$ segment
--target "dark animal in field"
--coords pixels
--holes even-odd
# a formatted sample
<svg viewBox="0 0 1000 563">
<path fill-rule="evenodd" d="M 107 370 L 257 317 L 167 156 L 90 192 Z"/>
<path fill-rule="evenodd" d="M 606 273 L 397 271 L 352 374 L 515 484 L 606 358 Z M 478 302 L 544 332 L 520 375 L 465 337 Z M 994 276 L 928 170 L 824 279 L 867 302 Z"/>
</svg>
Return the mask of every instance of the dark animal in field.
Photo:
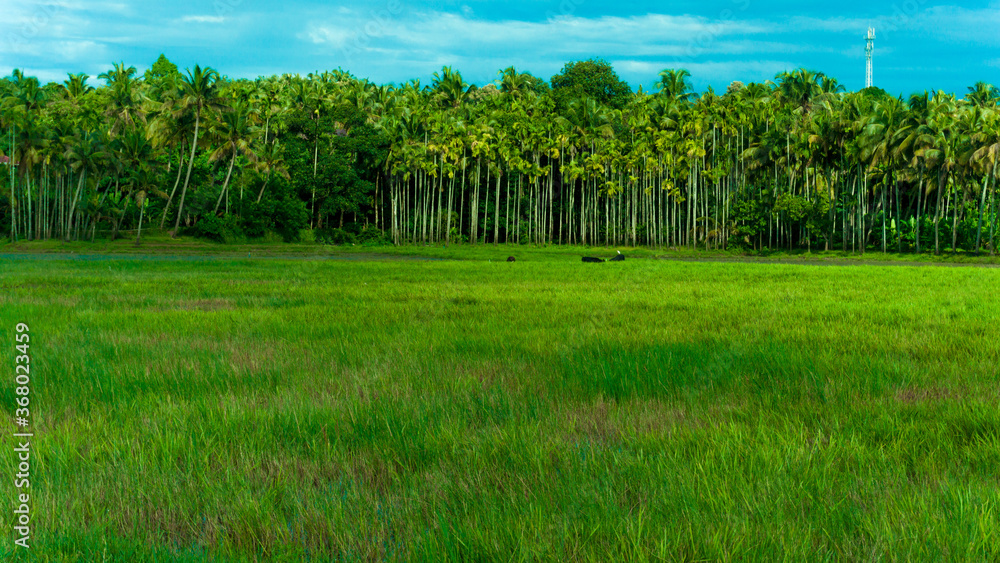
<svg viewBox="0 0 1000 563">
<path fill-rule="evenodd" d="M 621 262 L 625 261 L 625 256 L 619 251 L 617 256 L 616 256 L 609 261 L 616 262 Z"/>
<path fill-rule="evenodd" d="M 600 258 L 588 257 L 583 257 L 582 261 L 585 263 L 603 263 L 606 261 Z"/>
<path fill-rule="evenodd" d="M 512 256 L 507 258 L 507 262 L 516 262 L 516 258 Z"/>
</svg>

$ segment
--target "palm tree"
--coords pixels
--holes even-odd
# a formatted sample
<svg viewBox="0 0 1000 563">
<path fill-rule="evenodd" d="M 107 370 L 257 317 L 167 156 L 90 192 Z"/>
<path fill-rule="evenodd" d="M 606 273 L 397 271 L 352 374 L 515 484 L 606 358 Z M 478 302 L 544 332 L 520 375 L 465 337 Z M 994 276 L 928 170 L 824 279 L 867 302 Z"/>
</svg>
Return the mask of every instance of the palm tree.
<svg viewBox="0 0 1000 563">
<path fill-rule="evenodd" d="M 938 183 L 936 189 L 937 193 L 934 218 L 935 230 L 935 254 L 939 255 L 941 251 L 940 238 L 940 222 L 943 215 L 947 210 L 942 208 L 942 197 L 947 185 L 953 174 L 956 164 L 955 121 L 959 110 L 953 95 L 939 91 L 930 99 L 928 112 L 929 118 L 928 124 L 933 137 L 933 146 L 928 148 L 923 152 L 930 168 L 936 168 L 938 172 Z"/>
<path fill-rule="evenodd" d="M 984 126 L 973 134 L 970 139 L 970 163 L 979 166 L 984 174 L 983 188 L 979 206 L 979 214 L 976 241 L 976 253 L 981 252 L 982 234 L 987 193 L 994 191 L 998 160 L 1000 162 L 1000 116 L 994 112 L 990 112 L 984 118 Z M 993 239 L 991 235 L 990 245 L 992 249 Z M 991 211 L 995 212 L 991 204 Z"/>
<path fill-rule="evenodd" d="M 934 147 L 934 132 L 929 122 L 929 106 L 930 94 L 924 91 L 924 94 L 911 96 L 908 110 L 895 136 L 895 156 L 917 170 L 918 185 L 914 233 L 916 250 L 919 255 L 921 251 L 920 228 L 922 217 L 921 205 L 925 194 L 924 185 L 928 157 L 927 153 Z"/>
<path fill-rule="evenodd" d="M 220 120 L 216 127 L 216 132 L 221 144 L 211 153 L 209 160 L 213 162 L 229 157 L 228 170 L 218 200 L 212 213 L 217 213 L 222 201 L 228 190 L 234 166 L 238 156 L 243 156 L 252 162 L 257 158 L 251 147 L 253 138 L 248 107 L 242 103 L 237 103 L 228 111 L 223 112 Z"/>
<path fill-rule="evenodd" d="M 68 80 L 64 81 L 63 86 L 68 96 L 73 99 L 77 99 L 88 93 L 94 91 L 93 87 L 88 85 L 87 80 L 91 77 L 84 73 L 79 73 L 77 74 L 69 74 Z"/>
<path fill-rule="evenodd" d="M 695 95 L 692 91 L 690 80 L 691 75 L 689 71 L 685 69 L 667 69 L 659 73 L 660 79 L 658 84 L 660 93 L 673 100 L 684 102 L 690 101 Z"/>
<path fill-rule="evenodd" d="M 119 140 L 120 154 L 120 161 L 126 171 L 125 180 L 126 193 L 124 203 L 121 207 L 123 213 L 129 197 L 138 189 L 145 190 L 149 184 L 148 163 L 152 160 L 154 149 L 147 137 L 145 130 L 133 126 L 124 132 Z M 112 236 L 112 240 L 116 239 L 120 224 L 120 220 L 114 222 L 114 230 Z"/>
<path fill-rule="evenodd" d="M 140 214 L 135 245 L 139 246 L 141 238 L 141 233 L 144 216 L 149 204 L 149 200 L 147 198 L 147 192 L 144 188 L 136 192 L 136 203 L 140 210 Z M 148 169 L 146 168 L 141 169 L 148 174 Z"/>
<path fill-rule="evenodd" d="M 896 148 L 897 135 L 905 109 L 903 104 L 899 99 L 891 98 L 884 101 L 876 103 L 865 125 L 862 141 L 865 148 L 862 157 L 869 162 L 869 171 L 881 172 L 882 180 L 883 242 L 883 252 L 886 252 L 886 233 L 889 211 L 886 195 L 886 191 L 891 187 L 895 188 L 895 194 L 898 251 L 902 253 L 902 236 L 899 228 L 900 214 L 900 202 L 898 184 L 899 177 L 896 173 L 898 155 Z"/>
<path fill-rule="evenodd" d="M 216 83 L 219 78 L 218 72 L 208 66 L 204 69 L 197 65 L 192 70 L 188 70 L 186 76 L 181 79 L 181 97 L 178 101 L 178 107 L 175 111 L 175 117 L 193 113 L 195 118 L 195 124 L 190 156 L 172 236 L 177 236 L 182 216 L 186 194 L 190 183 L 190 179 L 198 144 L 202 116 L 204 111 L 221 110 L 221 105 Z"/>
<path fill-rule="evenodd" d="M 826 93 L 835 93 L 838 88 L 834 82 L 830 82 L 824 74 L 802 69 L 798 69 L 793 71 L 780 73 L 776 78 L 778 82 L 777 92 L 789 103 L 797 107 L 800 113 L 809 113 L 815 100 Z"/>
<path fill-rule="evenodd" d="M 173 115 L 173 108 L 160 114 L 149 124 L 149 133 L 156 147 L 167 152 L 167 169 L 165 173 L 169 174 L 173 163 L 175 152 L 177 161 L 173 186 L 168 196 L 162 214 L 159 227 L 162 231 L 165 225 L 170 212 L 171 205 L 181 184 L 184 170 L 183 161 L 189 139 L 193 131 L 194 120 L 191 115 L 184 115 L 179 118 L 175 119 Z"/>
<path fill-rule="evenodd" d="M 982 108 L 989 108 L 996 107 L 998 100 L 1000 100 L 1000 88 L 985 82 L 977 82 L 975 85 L 968 88 L 968 93 L 966 97 L 967 101 L 976 106 Z"/>
<path fill-rule="evenodd" d="M 439 102 L 443 107 L 454 108 L 460 107 L 465 101 L 470 93 L 474 88 L 465 83 L 460 73 L 447 66 L 440 71 L 434 74 L 432 87 Z"/>
<path fill-rule="evenodd" d="M 76 219 L 76 226 L 79 227 L 79 217 L 78 206 L 81 201 L 87 201 L 84 192 L 89 175 L 97 173 L 100 168 L 101 161 L 107 156 L 104 140 L 96 133 L 77 131 L 69 143 L 65 154 L 71 169 L 78 174 L 78 184 L 74 194 L 70 199 L 67 217 L 68 219 L 65 231 L 65 239 L 70 241 L 73 231 L 75 217 Z"/>
<path fill-rule="evenodd" d="M 499 80 L 497 86 L 502 93 L 508 94 L 516 98 L 522 98 L 535 95 L 532 85 L 532 80 L 536 80 L 530 74 L 518 72 L 515 67 L 511 66 L 501 71 Z"/>
<path fill-rule="evenodd" d="M 114 119 L 113 131 L 117 131 L 121 127 L 133 124 L 138 117 L 134 97 L 134 77 L 137 73 L 136 67 L 132 66 L 126 68 L 123 63 L 113 63 L 113 69 L 100 74 L 98 78 L 106 81 L 111 90 L 112 104 L 107 108 L 108 115 Z"/>
<path fill-rule="evenodd" d="M 848 94 L 833 77 L 801 69 L 779 74 L 773 82 L 735 85 L 722 97 L 709 90 L 696 96 L 685 70 L 664 70 L 652 96 L 641 92 L 617 111 L 593 100 L 558 100 L 530 75 L 508 66 L 488 88 L 476 89 L 451 68 L 442 68 L 430 88 L 414 83 L 380 87 L 342 71 L 230 81 L 202 68 L 144 83 L 125 63 L 115 63 L 94 91 L 83 74 L 70 76 L 60 85 L 45 85 L 19 71 L 0 83 L 0 125 L 4 126 L 2 149 L 11 159 L 11 234 L 31 237 L 92 235 L 99 221 L 110 218 L 116 230 L 146 225 L 151 199 L 164 198 L 161 225 L 172 217 L 175 237 L 190 204 L 185 195 L 198 186 L 192 169 L 199 152 L 208 156 L 211 174 L 224 177 L 213 212 L 225 214 L 232 185 L 256 178 L 259 202 L 276 174 L 287 178 L 293 161 L 313 170 L 314 183 L 299 194 L 316 226 L 332 213 L 357 212 L 359 220 L 391 231 L 394 242 L 466 239 L 493 242 L 541 242 L 715 246 L 742 239 L 756 247 L 811 247 L 814 236 L 863 251 L 881 222 L 884 250 L 893 224 L 899 247 L 911 235 L 921 251 L 928 219 L 934 222 L 936 252 L 941 252 L 941 218 L 948 217 L 953 249 L 993 246 L 996 224 L 997 88 L 977 82 L 962 101 L 941 93 L 912 96 L 905 102 L 872 90 Z M 368 192 L 357 198 L 323 198 L 320 151 L 331 150 L 340 129 L 352 129 L 333 116 L 340 111 L 363 114 L 355 131 L 382 135 L 383 152 L 349 141 L 347 160 Z M 980 207 L 976 235 L 957 227 L 976 203 Z M 292 135 L 306 142 L 301 155 Z"/>
<path fill-rule="evenodd" d="M 265 144 L 259 155 L 257 155 L 256 166 L 257 171 L 265 175 L 265 181 L 255 201 L 259 204 L 270 180 L 272 174 L 276 173 L 287 180 L 291 179 L 284 158 L 284 149 L 276 139 L 273 143 Z"/>
</svg>

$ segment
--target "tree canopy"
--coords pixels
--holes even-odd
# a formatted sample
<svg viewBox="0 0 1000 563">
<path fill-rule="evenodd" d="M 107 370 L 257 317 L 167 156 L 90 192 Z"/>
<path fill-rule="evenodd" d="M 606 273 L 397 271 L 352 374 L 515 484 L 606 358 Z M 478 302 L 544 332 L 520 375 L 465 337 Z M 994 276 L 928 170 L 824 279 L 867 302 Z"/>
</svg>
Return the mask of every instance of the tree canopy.
<svg viewBox="0 0 1000 563">
<path fill-rule="evenodd" d="M 560 73 L 551 78 L 551 87 L 561 108 L 566 107 L 571 100 L 582 98 L 592 98 L 601 104 L 614 109 L 623 109 L 628 102 L 632 94 L 631 87 L 619 77 L 609 62 L 599 59 L 589 59 L 589 60 L 566 63 Z"/>
<path fill-rule="evenodd" d="M 833 77 L 803 68 L 784 72 L 763 83 L 734 83 L 723 93 L 693 91 L 686 69 L 664 69 L 653 92 L 631 92 L 604 60 L 571 62 L 547 85 L 538 78 L 511 67 L 498 71 L 494 84 L 470 85 L 456 69 L 444 67 L 429 84 L 376 85 L 342 70 L 233 80 L 206 66 L 180 70 L 162 55 L 144 75 L 120 61 L 95 78 L 73 73 L 62 83 L 43 84 L 19 71 L 0 81 L 0 219 L 12 239 L 89 239 L 141 234 L 143 227 L 222 240 L 275 236 L 291 241 L 305 237 L 327 242 L 596 244 L 702 248 L 836 248 L 852 251 L 994 251 L 996 244 L 996 182 L 1000 135 L 997 88 L 985 83 L 973 84 L 963 97 L 937 90 L 899 99 L 877 88 L 848 93 Z"/>
</svg>

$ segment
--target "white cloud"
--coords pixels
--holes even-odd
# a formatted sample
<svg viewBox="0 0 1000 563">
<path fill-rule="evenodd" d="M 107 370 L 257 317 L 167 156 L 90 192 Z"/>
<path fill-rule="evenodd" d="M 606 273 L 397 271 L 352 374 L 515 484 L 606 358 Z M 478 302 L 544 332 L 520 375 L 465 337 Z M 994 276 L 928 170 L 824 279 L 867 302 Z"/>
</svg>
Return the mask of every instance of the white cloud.
<svg viewBox="0 0 1000 563">
<path fill-rule="evenodd" d="M 379 17 L 360 11 L 342 15 L 327 10 L 328 18 L 317 17 L 299 36 L 316 50 L 311 54 L 372 76 L 403 78 L 398 69 L 426 77 L 440 62 L 467 71 L 469 80 L 492 80 L 491 63 L 547 72 L 556 72 L 566 61 L 599 56 L 614 61 L 621 75 L 635 84 L 654 79 L 658 71 L 671 66 L 689 68 L 698 81 L 739 79 L 758 80 L 772 78 L 777 72 L 801 66 L 830 68 L 830 60 L 852 63 L 863 56 L 863 36 L 868 26 L 875 26 L 879 34 L 878 57 L 888 63 L 901 46 L 919 40 L 918 34 L 940 41 L 980 42 L 984 45 L 1000 45 L 1000 8 L 969 9 L 952 6 L 930 7 L 931 0 L 911 0 L 868 18 L 783 16 L 777 15 L 762 19 L 649 13 L 628 17 L 611 16 L 583 17 L 576 15 L 553 16 L 537 22 L 524 19 L 486 20 L 460 7 L 454 12 L 416 11 Z"/>
<path fill-rule="evenodd" d="M 795 16 L 788 19 L 784 26 L 785 30 L 802 32 L 809 31 L 817 31 L 839 33 L 856 33 L 860 35 L 869 27 L 875 24 L 874 19 L 835 17 L 827 18 L 823 18 L 800 16 Z"/>
<path fill-rule="evenodd" d="M 594 18 L 571 16 L 555 16 L 543 21 L 504 20 L 492 21 L 474 18 L 468 11 L 457 13 L 427 11 L 392 15 L 342 14 L 307 25 L 299 38 L 312 44 L 322 53 L 340 57 L 337 63 L 352 67 L 362 60 L 368 63 L 382 64 L 387 60 L 414 61 L 423 70 L 432 62 L 446 61 L 456 67 L 466 60 L 478 67 L 493 59 L 507 61 L 504 66 L 528 59 L 534 66 L 558 70 L 567 59 L 595 56 L 614 57 L 665 58 L 696 57 L 725 50 L 741 53 L 758 53 L 769 48 L 788 53 L 801 48 L 788 44 L 774 44 L 733 40 L 737 37 L 757 36 L 770 30 L 764 23 L 752 21 L 713 21 L 702 17 L 653 14 L 630 17 L 607 16 Z"/>
<path fill-rule="evenodd" d="M 468 14 L 427 11 L 377 18 L 358 13 L 348 17 L 341 15 L 309 24 L 299 37 L 317 48 L 316 55 L 330 57 L 335 64 L 351 69 L 363 68 L 366 75 L 380 76 L 382 69 L 396 68 L 396 80 L 404 79 L 397 69 L 424 76 L 446 65 L 469 71 L 467 79 L 482 83 L 495 77 L 493 69 L 514 65 L 546 77 L 557 72 L 566 61 L 599 56 L 613 61 L 622 76 L 636 84 L 652 81 L 660 70 L 673 66 L 691 69 L 701 81 L 732 77 L 733 73 L 746 80 L 771 79 L 778 71 L 799 66 L 780 58 L 817 52 L 840 55 L 833 47 L 792 41 L 773 33 L 776 27 L 761 20 L 712 19 L 688 15 L 648 14 L 630 17 L 604 16 L 600 17 L 554 16 L 542 21 L 508 20 L 494 21 L 479 19 Z M 718 59 L 741 59 L 750 56 L 761 61 L 752 63 L 730 62 Z M 720 62 L 707 62 L 706 57 Z"/>
<path fill-rule="evenodd" d="M 600 56 L 613 62 L 623 77 L 635 85 L 651 83 L 662 68 L 683 67 L 692 71 L 697 84 L 772 78 L 778 71 L 803 66 L 850 76 L 864 52 L 862 36 L 869 24 L 878 28 L 877 70 L 885 76 L 902 65 L 925 65 L 930 72 L 955 58 L 958 66 L 980 73 L 1000 68 L 995 47 L 1000 46 L 1000 0 L 990 0 L 990 7 L 973 8 L 954 5 L 933 5 L 939 0 L 902 0 L 891 8 L 872 5 L 872 18 L 783 16 L 777 9 L 733 14 L 721 13 L 716 17 L 655 13 L 582 17 L 582 11 L 570 10 L 538 20 L 512 17 L 498 21 L 486 19 L 482 2 L 463 1 L 432 4 L 454 6 L 450 12 L 431 10 L 427 1 L 365 0 L 349 3 L 313 3 L 292 11 L 278 3 L 264 8 L 242 0 L 240 10 L 218 11 L 212 1 L 179 13 L 160 3 L 141 4 L 133 0 L 0 0 L 0 75 L 15 67 L 37 68 L 40 76 L 64 77 L 66 71 L 91 71 L 122 59 L 137 66 L 149 52 L 163 50 L 187 64 L 198 57 L 211 58 L 213 64 L 248 75 L 341 67 L 379 82 L 398 82 L 414 77 L 427 78 L 445 64 L 463 71 L 467 80 L 481 84 L 496 78 L 496 70 L 512 65 L 545 78 L 559 71 L 566 61 Z M 621 13 L 625 9 L 613 4 L 601 8 L 607 13 Z M 980 58 L 948 54 L 969 53 L 971 45 L 981 53 Z M 689 8 L 704 14 L 715 13 L 709 5 Z M 661 10 L 676 10 L 676 5 L 667 3 Z M 916 49 L 922 58 L 906 57 Z M 901 74 L 900 83 L 913 80 Z"/>
<path fill-rule="evenodd" d="M 189 23 L 203 23 L 220 24 L 225 22 L 226 18 L 222 16 L 194 15 L 190 15 L 182 18 L 182 22 Z"/>
<path fill-rule="evenodd" d="M 916 15 L 911 22 L 913 28 L 924 32 L 936 38 L 945 38 L 954 41 L 993 46 L 1000 46 L 1000 36 L 996 33 L 1000 25 L 1000 8 L 970 9 L 954 6 L 936 6 Z"/>
<path fill-rule="evenodd" d="M 37 78 L 42 84 L 51 83 L 49 82 L 61 83 L 67 79 L 67 72 L 61 69 L 25 67 L 20 69 L 24 72 L 25 76 L 32 76 Z M 91 85 L 96 85 L 92 77 L 89 83 Z"/>
<path fill-rule="evenodd" d="M 322 37 L 330 36 L 330 43 L 342 44 L 345 37 L 374 36 L 396 41 L 408 47 L 460 48 L 490 45 L 504 45 L 528 47 L 542 43 L 554 45 L 566 43 L 571 47 L 580 45 L 617 48 L 642 44 L 676 44 L 686 42 L 707 42 L 716 38 L 738 34 L 757 34 L 769 31 L 765 25 L 753 22 L 720 21 L 714 22 L 701 17 L 654 14 L 626 18 L 610 16 L 595 18 L 560 16 L 539 22 L 515 20 L 488 21 L 454 13 L 434 12 L 413 13 L 406 18 L 380 17 L 340 17 L 326 23 L 312 23 L 303 34 L 315 43 L 323 43 Z"/>
<path fill-rule="evenodd" d="M 314 44 L 321 45 L 326 45 L 338 48 L 342 47 L 347 41 L 354 38 L 356 34 L 349 31 L 333 27 L 320 26 L 312 28 L 299 36 L 301 39 L 305 39 Z"/>
<path fill-rule="evenodd" d="M 858 18 L 836 17 L 826 18 L 804 17 L 793 17 L 788 20 L 788 27 L 801 31 L 819 31 L 856 34 L 860 42 L 868 27 L 874 27 L 880 40 L 893 40 L 900 35 L 921 32 L 925 34 L 925 39 L 934 39 L 978 43 L 986 45 L 1000 45 L 1000 36 L 995 32 L 1000 25 L 1000 9 L 995 1 L 990 8 L 974 9 L 950 5 L 927 6 L 928 0 L 915 0 L 895 6 L 885 14 L 872 18 Z"/>
<path fill-rule="evenodd" d="M 145 6 L 142 11 L 133 8 L 140 5 L 133 2 L 88 0 L 26 0 L 19 2 L 0 0 L 0 74 L 8 74 L 12 68 L 32 69 L 41 80 L 64 80 L 67 72 L 104 72 L 111 62 L 129 58 L 125 51 L 136 47 L 184 45 L 187 49 L 213 45 L 220 41 L 231 41 L 239 32 L 243 17 L 225 17 L 218 15 L 196 14 L 165 19 L 157 6 Z M 224 23 L 231 24 L 212 34 L 206 34 L 202 26 Z M 141 63 L 133 60 L 129 64 Z"/>
<path fill-rule="evenodd" d="M 652 80 L 656 78 L 659 72 L 667 68 L 684 68 L 692 73 L 692 77 L 700 81 L 714 82 L 740 80 L 746 82 L 760 82 L 773 79 L 778 73 L 796 67 L 792 61 L 772 60 L 748 61 L 723 61 L 695 62 L 678 60 L 653 63 L 644 61 L 626 60 L 611 61 L 617 70 L 647 76 Z"/>
</svg>

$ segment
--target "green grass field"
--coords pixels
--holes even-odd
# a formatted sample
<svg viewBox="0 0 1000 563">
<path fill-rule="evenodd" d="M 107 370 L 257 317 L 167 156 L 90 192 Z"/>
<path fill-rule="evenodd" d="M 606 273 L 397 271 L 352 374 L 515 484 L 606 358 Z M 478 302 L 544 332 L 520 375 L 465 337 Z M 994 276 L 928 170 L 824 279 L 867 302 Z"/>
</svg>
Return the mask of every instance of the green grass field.
<svg viewBox="0 0 1000 563">
<path fill-rule="evenodd" d="M 447 251 L 464 260 L 0 260 L 0 336 L 6 373 L 13 373 L 15 324 L 31 326 L 33 536 L 31 553 L 13 547 L 14 425 L 0 437 L 2 560 L 7 561 L 691 561 L 793 560 L 978 561 L 1000 559 L 1000 269 L 699 263 L 638 259 L 616 264 L 581 265 L 579 249 Z M 0 407 L 8 421 L 15 415 L 13 376 L 0 386 Z M 522 257 L 514 264 L 495 262 L 511 253 Z M 422 248 L 409 254 L 445 257 Z"/>
<path fill-rule="evenodd" d="M 502 245 L 420 245 L 371 247 L 364 245 L 335 246 L 303 243 L 295 244 L 254 242 L 245 244 L 222 244 L 189 237 L 171 238 L 168 234 L 154 231 L 143 238 L 138 246 L 132 239 L 102 240 L 95 242 L 64 242 L 56 240 L 10 243 L 8 239 L 0 238 L 0 258 L 17 254 L 140 257 L 153 257 L 270 258 L 307 259 L 381 256 L 433 258 L 455 260 L 503 261 L 510 255 L 533 260 L 547 260 L 571 257 L 577 259 L 583 254 L 611 257 L 617 249 L 605 247 Z M 793 250 L 752 251 L 744 250 L 717 251 L 693 250 L 688 248 L 652 249 L 622 247 L 630 256 L 644 258 L 664 258 L 684 260 L 732 260 L 771 263 L 917 264 L 1000 266 L 1000 257 L 966 252 L 948 253 L 936 256 L 931 253 L 883 253 L 872 250 L 866 253 Z"/>
</svg>

